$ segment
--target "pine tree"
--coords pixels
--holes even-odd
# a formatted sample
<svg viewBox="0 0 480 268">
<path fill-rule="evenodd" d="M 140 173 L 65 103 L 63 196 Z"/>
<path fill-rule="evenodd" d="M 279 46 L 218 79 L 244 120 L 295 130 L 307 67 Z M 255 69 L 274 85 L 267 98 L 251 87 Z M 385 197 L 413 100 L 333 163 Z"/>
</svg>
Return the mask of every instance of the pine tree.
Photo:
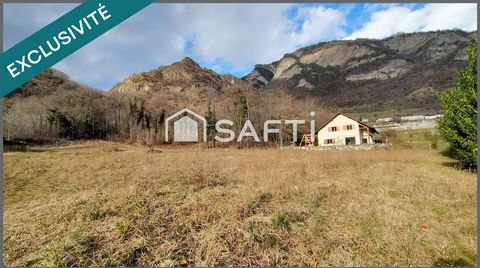
<svg viewBox="0 0 480 268">
<path fill-rule="evenodd" d="M 444 116 L 440 121 L 439 130 L 442 135 L 450 144 L 449 152 L 455 158 L 459 160 L 464 168 L 476 169 L 477 163 L 477 46 L 475 41 L 475 46 L 468 49 L 469 60 L 467 66 L 462 69 L 459 73 L 457 82 L 451 90 L 440 94 L 439 98 L 442 105 Z"/>
</svg>

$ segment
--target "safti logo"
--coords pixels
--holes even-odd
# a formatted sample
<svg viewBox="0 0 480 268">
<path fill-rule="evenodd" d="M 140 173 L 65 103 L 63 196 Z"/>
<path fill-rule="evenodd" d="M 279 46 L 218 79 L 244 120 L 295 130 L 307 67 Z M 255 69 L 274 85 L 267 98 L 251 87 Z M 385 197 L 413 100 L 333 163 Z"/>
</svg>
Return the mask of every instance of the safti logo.
<svg viewBox="0 0 480 268">
<path fill-rule="evenodd" d="M 174 133 L 174 142 L 198 142 L 198 121 L 195 120 L 188 116 L 189 115 L 195 118 L 201 122 L 203 126 L 203 141 L 206 142 L 207 140 L 207 132 L 206 127 L 207 123 L 205 118 L 190 110 L 186 108 L 168 117 L 165 121 L 165 141 L 168 142 L 169 140 L 169 122 L 176 117 L 183 116 L 176 120 L 173 127 Z"/>
<path fill-rule="evenodd" d="M 200 142 L 199 127 L 199 123 L 201 123 L 201 129 L 203 133 L 201 133 L 203 142 L 207 142 L 207 122 L 205 118 L 194 112 L 186 108 L 185 108 L 168 117 L 165 121 L 165 141 L 169 143 L 169 135 L 170 123 L 174 118 L 173 127 L 173 142 Z M 238 142 L 242 141 L 244 137 L 252 137 L 256 143 L 261 141 L 254 126 L 250 120 L 246 120 L 237 138 L 233 130 L 234 122 L 227 119 L 217 120 L 215 127 L 215 131 L 217 134 L 215 140 L 219 142 L 231 142 L 235 140 Z M 281 133 L 279 129 L 272 127 L 274 126 L 283 124 L 292 126 L 292 134 L 293 142 L 296 142 L 298 137 L 297 133 L 299 125 L 305 124 L 305 120 L 266 120 L 263 125 L 263 142 L 268 142 L 268 135 Z M 315 136 L 315 120 L 310 120 L 310 136 L 313 142 Z M 315 115 L 315 111 L 310 113 L 313 118 Z M 220 138 L 219 134 L 223 134 Z"/>
</svg>

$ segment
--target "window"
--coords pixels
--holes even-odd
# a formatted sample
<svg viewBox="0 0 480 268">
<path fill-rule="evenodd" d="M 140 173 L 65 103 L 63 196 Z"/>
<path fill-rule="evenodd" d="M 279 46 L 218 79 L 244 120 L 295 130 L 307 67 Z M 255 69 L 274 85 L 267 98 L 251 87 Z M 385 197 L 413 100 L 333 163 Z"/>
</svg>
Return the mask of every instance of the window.
<svg viewBox="0 0 480 268">
<path fill-rule="evenodd" d="M 337 130 L 337 126 L 332 126 L 334 127 L 329 127 L 328 131 L 329 129 L 329 132 L 336 132 Z"/>
<path fill-rule="evenodd" d="M 344 125 L 343 128 L 343 130 L 352 130 L 353 129 L 353 125 Z"/>
<path fill-rule="evenodd" d="M 348 145 L 352 145 L 356 144 L 356 140 L 355 137 L 346 137 L 345 140 L 345 144 Z"/>
<path fill-rule="evenodd" d="M 333 139 L 325 139 L 324 142 L 324 144 L 335 144 L 335 140 Z"/>
</svg>

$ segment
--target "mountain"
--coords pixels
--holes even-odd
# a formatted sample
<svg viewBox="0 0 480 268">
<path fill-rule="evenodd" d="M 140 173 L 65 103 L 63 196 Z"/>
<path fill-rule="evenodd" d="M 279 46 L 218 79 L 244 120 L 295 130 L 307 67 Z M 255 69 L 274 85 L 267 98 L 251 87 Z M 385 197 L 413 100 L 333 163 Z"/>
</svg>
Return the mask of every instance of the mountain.
<svg viewBox="0 0 480 268">
<path fill-rule="evenodd" d="M 76 82 L 72 80 L 64 73 L 56 69 L 50 68 L 43 72 L 38 75 L 23 85 L 19 88 L 7 95 L 6 98 L 17 97 L 41 97 L 61 92 L 84 91 L 89 91 L 94 92 L 95 90 Z"/>
<path fill-rule="evenodd" d="M 416 109 L 425 112 L 437 112 L 441 109 L 436 94 L 450 88 L 455 81 L 458 70 L 467 62 L 466 48 L 474 43 L 476 34 L 455 30 L 447 31 L 425 32 L 398 35 L 380 40 L 368 39 L 347 40 L 326 42 L 303 48 L 286 55 L 281 59 L 270 64 L 256 65 L 253 71 L 242 79 L 258 89 L 265 90 L 286 89 L 299 98 L 314 96 L 324 105 L 333 109 L 346 112 L 362 112 L 401 109 Z"/>
<path fill-rule="evenodd" d="M 230 75 L 220 75 L 213 71 L 202 67 L 190 58 L 186 57 L 180 61 L 167 66 L 163 66 L 151 71 L 134 74 L 118 84 L 112 89 L 113 93 L 117 92 L 126 93 L 144 93 L 150 96 L 158 99 L 165 105 L 169 107 L 183 107 L 187 105 L 192 108 L 199 107 L 205 108 L 209 101 L 213 102 L 232 94 L 240 87 L 244 88 L 249 86 L 249 84 L 240 79 Z"/>
</svg>

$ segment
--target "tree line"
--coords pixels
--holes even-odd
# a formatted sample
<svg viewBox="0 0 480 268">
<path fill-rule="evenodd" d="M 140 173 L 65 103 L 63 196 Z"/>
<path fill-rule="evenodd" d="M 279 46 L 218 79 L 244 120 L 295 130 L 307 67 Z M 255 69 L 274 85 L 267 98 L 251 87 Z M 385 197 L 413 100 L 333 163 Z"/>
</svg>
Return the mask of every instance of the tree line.
<svg viewBox="0 0 480 268">
<path fill-rule="evenodd" d="M 176 104 L 167 103 L 154 92 L 138 92 L 134 93 L 114 92 L 103 92 L 92 90 L 66 90 L 60 86 L 57 90 L 50 89 L 49 94 L 27 94 L 25 90 L 20 94 L 14 95 L 5 99 L 4 116 L 4 139 L 29 141 L 33 143 L 51 143 L 58 139 L 70 139 L 74 140 L 95 139 L 121 141 L 151 146 L 164 143 L 165 118 L 183 108 Z M 311 110 L 317 113 L 316 119 L 327 118 L 332 115 L 325 110 L 313 99 L 299 100 L 282 90 L 259 92 L 240 87 L 228 96 L 211 96 L 205 99 L 205 104 L 193 109 L 207 119 L 208 141 L 214 147 L 215 125 L 217 118 L 233 120 L 235 133 L 239 133 L 246 120 L 250 120 L 261 137 L 263 126 L 263 121 L 271 119 L 303 119 L 307 122 L 312 119 L 309 115 Z M 272 135 L 272 142 L 281 146 L 291 138 L 291 129 L 282 124 L 280 135 Z M 304 128 L 305 133 L 309 132 Z"/>
</svg>

